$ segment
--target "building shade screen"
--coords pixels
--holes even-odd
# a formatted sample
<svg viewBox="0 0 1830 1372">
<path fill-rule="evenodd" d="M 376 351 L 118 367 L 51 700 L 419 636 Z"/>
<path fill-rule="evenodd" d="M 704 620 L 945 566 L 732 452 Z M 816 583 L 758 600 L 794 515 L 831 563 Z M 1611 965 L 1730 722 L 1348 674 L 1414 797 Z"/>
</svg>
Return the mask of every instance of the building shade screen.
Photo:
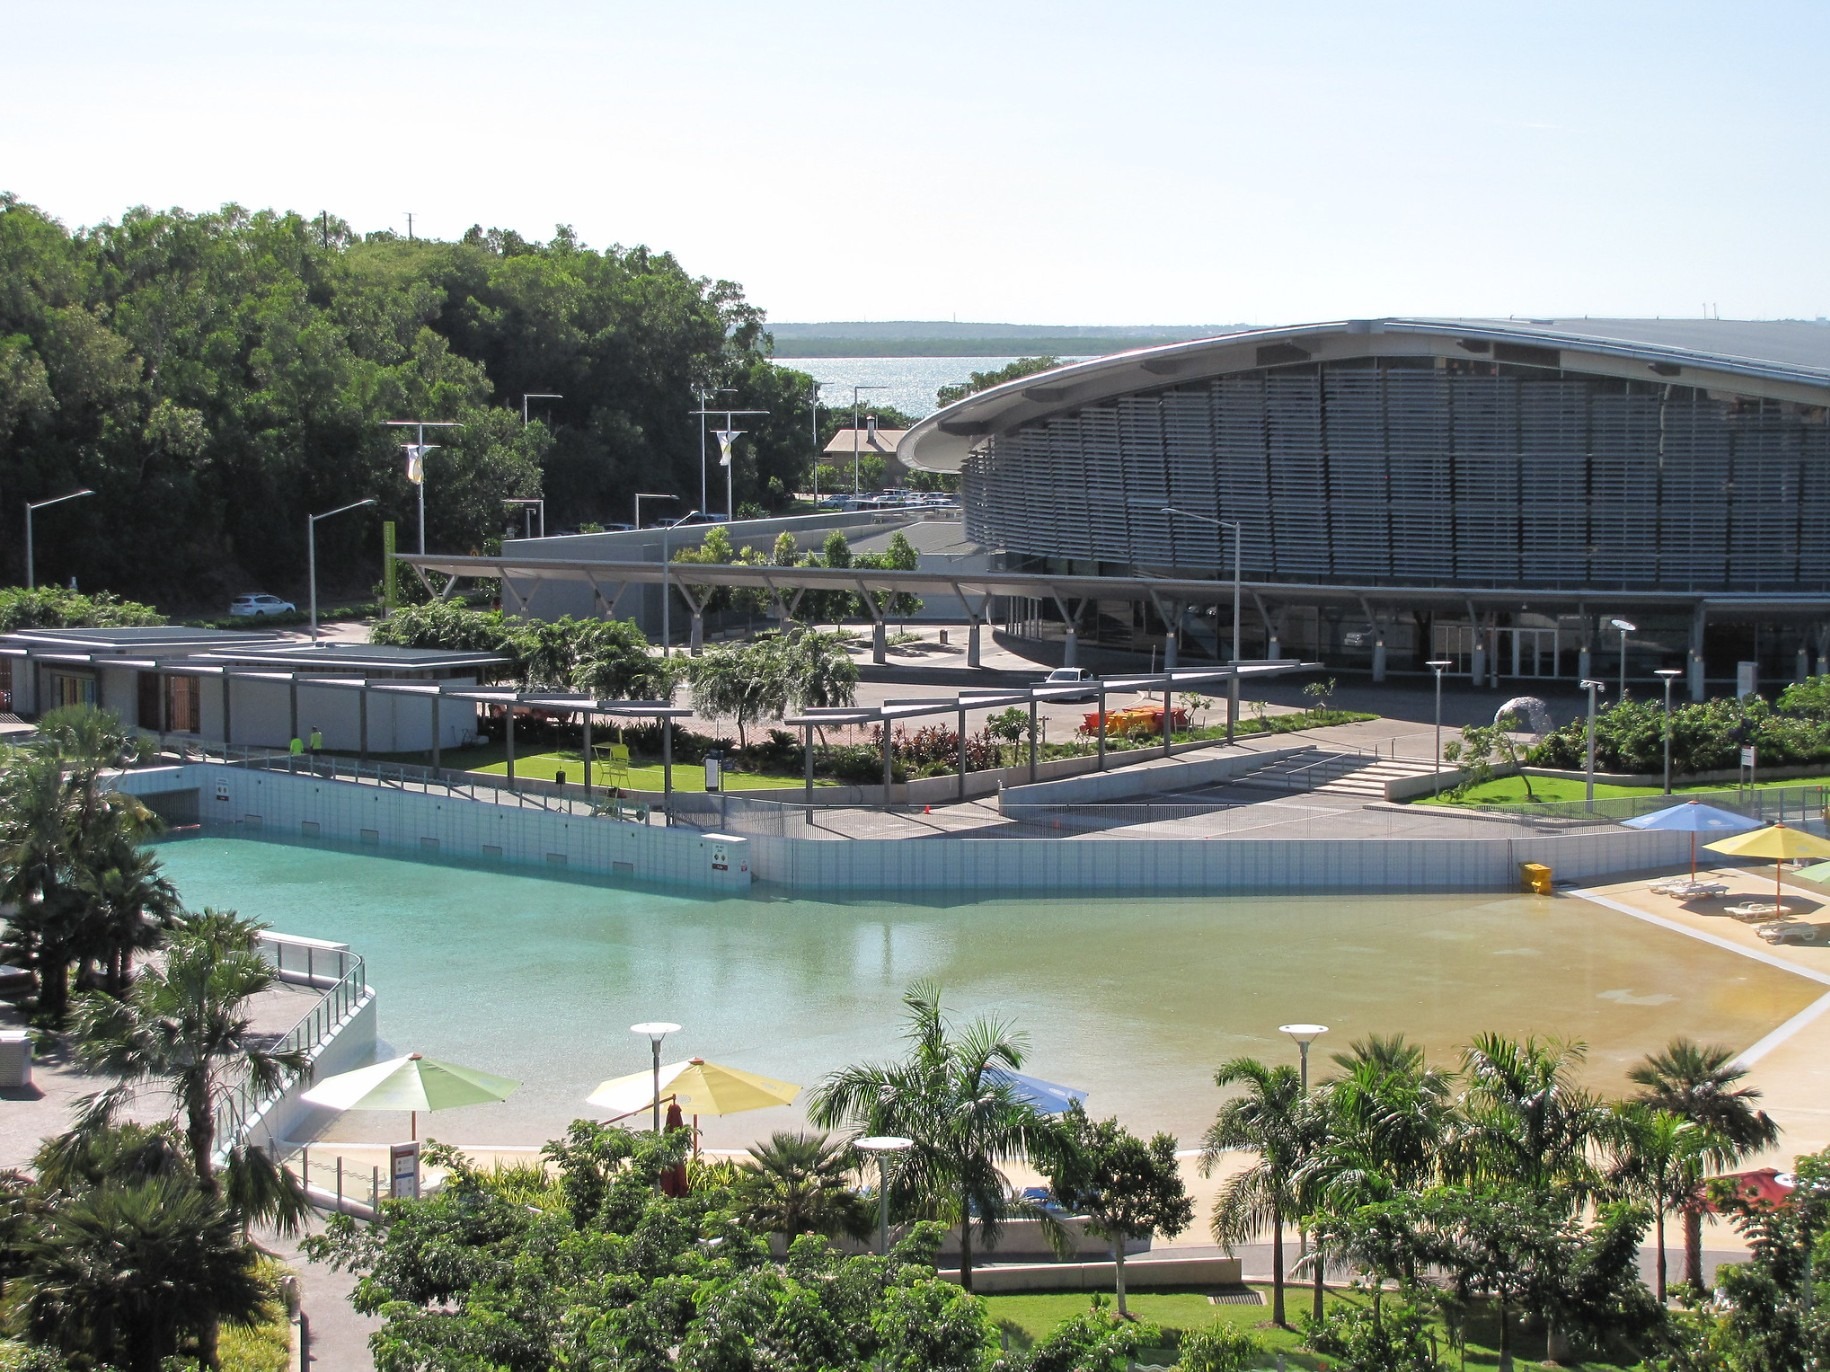
<svg viewBox="0 0 1830 1372">
<path fill-rule="evenodd" d="M 1220 529 L 1161 513 L 1163 505 L 1242 523 L 1244 573 L 1250 579 L 1361 585 L 1779 591 L 1830 589 L 1830 432 L 1822 409 L 1667 384 L 1477 364 L 1456 371 L 1426 366 L 1331 363 L 1256 372 L 1102 402 L 992 439 L 965 466 L 968 534 L 1020 556 L 1188 572 L 1230 570 L 1232 547 Z"/>
</svg>

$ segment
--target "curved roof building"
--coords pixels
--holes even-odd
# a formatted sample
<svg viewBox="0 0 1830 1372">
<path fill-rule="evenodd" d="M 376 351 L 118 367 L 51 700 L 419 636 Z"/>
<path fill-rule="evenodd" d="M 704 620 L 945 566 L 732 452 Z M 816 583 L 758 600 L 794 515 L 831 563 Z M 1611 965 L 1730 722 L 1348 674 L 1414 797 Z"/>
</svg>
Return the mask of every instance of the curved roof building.
<svg viewBox="0 0 1830 1372">
<path fill-rule="evenodd" d="M 1239 524 L 1241 572 L 1266 641 L 1346 662 L 1361 648 L 1407 651 L 1416 664 L 1439 652 L 1500 675 L 1517 658 L 1522 676 L 1584 673 L 1602 620 L 1633 614 L 1635 667 L 1688 664 L 1698 690 L 1705 656 L 1714 677 L 1756 657 L 1784 675 L 1830 646 L 1830 325 L 1802 322 L 1386 319 L 1255 330 L 1077 363 L 977 394 L 926 419 L 905 437 L 900 455 L 923 468 L 962 471 L 968 532 L 1002 553 L 1009 568 L 1231 577 L 1234 547 L 1218 520 Z M 1200 626 L 1164 624 L 1196 642 Z"/>
</svg>

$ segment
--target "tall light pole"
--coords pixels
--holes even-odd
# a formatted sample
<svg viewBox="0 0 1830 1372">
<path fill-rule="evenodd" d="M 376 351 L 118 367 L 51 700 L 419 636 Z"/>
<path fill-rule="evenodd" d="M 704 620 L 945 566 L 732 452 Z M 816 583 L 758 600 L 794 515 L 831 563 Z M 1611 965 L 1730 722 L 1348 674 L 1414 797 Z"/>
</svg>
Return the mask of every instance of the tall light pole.
<svg viewBox="0 0 1830 1372">
<path fill-rule="evenodd" d="M 670 558 L 670 538 L 672 530 L 696 516 L 702 515 L 702 511 L 694 509 L 663 528 L 663 577 L 662 581 L 663 603 L 662 645 L 664 659 L 671 654 L 670 611 L 671 607 Z"/>
<path fill-rule="evenodd" d="M 898 1136 L 872 1136 L 857 1141 L 854 1145 L 860 1152 L 877 1157 L 879 1173 L 879 1253 L 887 1257 L 888 1246 L 889 1184 L 890 1157 L 913 1148 L 913 1140 Z"/>
<path fill-rule="evenodd" d="M 1440 774 L 1442 757 L 1442 694 L 1443 672 L 1453 664 L 1451 660 L 1429 660 L 1425 665 L 1434 670 L 1435 682 L 1435 756 L 1434 774 Z"/>
<path fill-rule="evenodd" d="M 673 500 L 679 498 L 671 493 L 637 492 L 634 496 L 634 527 L 639 530 L 643 527 L 641 519 L 641 502 L 645 499 L 656 499 Z"/>
<path fill-rule="evenodd" d="M 1243 537 L 1241 523 L 1221 519 L 1166 505 L 1159 507 L 1159 512 L 1168 516 L 1175 516 L 1207 524 L 1230 531 L 1234 540 L 1232 627 L 1232 638 L 1229 658 L 1236 670 L 1241 660 L 1240 653 Z M 1229 682 L 1228 743 L 1233 743 L 1235 723 L 1238 714 L 1239 692 L 1238 676 L 1236 672 Z"/>
<path fill-rule="evenodd" d="M 526 393 L 523 398 L 523 410 L 524 428 L 529 422 L 529 402 L 533 399 L 563 399 L 562 395 L 555 393 Z"/>
<path fill-rule="evenodd" d="M 1656 669 L 1655 674 L 1662 679 L 1664 690 L 1664 738 L 1663 742 L 1664 764 L 1664 795 L 1672 794 L 1672 734 L 1671 693 L 1674 679 L 1682 675 L 1681 669 Z"/>
<path fill-rule="evenodd" d="M 1597 693 L 1605 688 L 1605 684 L 1595 679 L 1584 679 L 1579 685 L 1588 692 L 1586 739 L 1586 800 L 1588 807 L 1592 810 L 1594 797 L 1596 753 L 1595 735 L 1596 725 Z"/>
<path fill-rule="evenodd" d="M 1299 1045 L 1301 1094 L 1305 1099 L 1309 1094 L 1308 1078 L 1308 1062 L 1310 1045 L 1317 1038 L 1329 1031 L 1325 1025 L 1296 1023 L 1279 1026 L 1279 1031 L 1288 1035 Z M 1306 1231 L 1299 1230 L 1299 1249 L 1306 1253 Z M 1318 1268 L 1318 1294 L 1320 1277 Z"/>
<path fill-rule="evenodd" d="M 310 625 L 311 639 L 315 642 L 318 637 L 315 543 L 315 526 L 317 522 L 354 509 L 377 504 L 376 498 L 367 498 L 321 514 L 308 514 L 308 566 Z"/>
<path fill-rule="evenodd" d="M 1635 625 L 1621 618 L 1610 619 L 1610 625 L 1620 633 L 1619 683 L 1617 700 L 1624 700 L 1626 692 L 1626 664 L 1627 634 L 1637 631 Z"/>
<path fill-rule="evenodd" d="M 458 427 L 457 422 L 443 421 L 400 420 L 386 422 L 386 426 L 412 428 L 416 429 L 416 442 L 404 446 L 408 457 L 407 477 L 417 488 L 418 536 L 418 554 L 423 557 L 426 553 L 426 529 L 424 471 L 423 464 L 425 456 L 437 446 L 429 447 L 424 443 L 424 428 Z"/>
<path fill-rule="evenodd" d="M 708 485 L 705 416 L 712 412 L 706 408 L 709 399 L 720 394 L 735 394 L 734 388 L 724 387 L 710 390 L 701 390 L 695 389 L 694 393 L 699 402 L 699 409 L 691 413 L 701 416 L 700 431 L 701 445 L 701 498 L 698 508 L 703 511 L 709 504 Z"/>
<path fill-rule="evenodd" d="M 658 1137 L 661 1127 L 660 1104 L 660 1055 L 661 1045 L 666 1035 L 680 1030 L 681 1026 L 670 1022 L 644 1022 L 629 1026 L 633 1034 L 648 1036 L 651 1045 L 653 1077 L 653 1131 Z"/>
<path fill-rule="evenodd" d="M 856 385 L 852 386 L 853 394 L 853 423 L 852 427 L 854 458 L 854 501 L 858 498 L 861 492 L 860 477 L 859 426 L 859 397 L 862 391 L 891 389 L 886 385 Z"/>
<path fill-rule="evenodd" d="M 25 502 L 25 565 L 27 590 L 35 587 L 33 531 L 33 514 L 35 510 L 94 494 L 90 488 L 83 488 L 58 497 L 36 502 Z"/>
<path fill-rule="evenodd" d="M 820 459 L 822 455 L 819 440 L 819 393 L 823 383 L 815 380 L 811 382 L 810 411 L 810 419 L 812 450 L 812 491 L 814 503 L 817 511 L 820 490 L 818 486 Z"/>
<path fill-rule="evenodd" d="M 544 498 L 504 498 L 502 502 L 505 506 L 523 506 L 524 516 L 524 531 L 527 537 L 532 537 L 532 521 L 534 510 L 537 506 L 539 517 L 538 525 L 540 537 L 545 538 L 544 508 L 545 504 Z"/>
</svg>

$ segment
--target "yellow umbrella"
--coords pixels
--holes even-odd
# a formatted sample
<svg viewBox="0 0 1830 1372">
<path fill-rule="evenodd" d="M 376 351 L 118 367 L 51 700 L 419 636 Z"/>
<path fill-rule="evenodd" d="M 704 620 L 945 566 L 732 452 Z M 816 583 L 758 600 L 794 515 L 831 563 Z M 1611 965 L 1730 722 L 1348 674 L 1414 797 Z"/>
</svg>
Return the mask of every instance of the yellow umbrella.
<svg viewBox="0 0 1830 1372">
<path fill-rule="evenodd" d="M 1830 858 L 1830 841 L 1779 822 L 1768 827 L 1718 840 L 1704 846 L 1714 851 L 1740 856 L 1769 857 L 1775 859 L 1775 906 L 1779 904 L 1782 892 L 1781 869 L 1783 860 L 1804 857 Z"/>
<path fill-rule="evenodd" d="M 671 1096 L 690 1106 L 694 1115 L 724 1115 L 791 1103 L 803 1088 L 793 1084 L 694 1058 L 661 1066 L 659 1073 L 660 1098 Z M 589 1103 L 622 1114 L 648 1109 L 656 1103 L 655 1077 L 651 1069 L 602 1082 L 587 1099 Z"/>
</svg>

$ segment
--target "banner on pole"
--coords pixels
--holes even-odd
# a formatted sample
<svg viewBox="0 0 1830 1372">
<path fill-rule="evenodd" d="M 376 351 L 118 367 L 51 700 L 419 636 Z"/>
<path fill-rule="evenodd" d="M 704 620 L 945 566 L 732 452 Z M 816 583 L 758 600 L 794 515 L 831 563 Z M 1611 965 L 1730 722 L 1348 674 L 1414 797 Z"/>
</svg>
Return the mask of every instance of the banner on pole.
<svg viewBox="0 0 1830 1372">
<path fill-rule="evenodd" d="M 720 430 L 714 431 L 720 445 L 721 454 L 719 466 L 730 467 L 732 459 L 732 449 L 735 441 L 745 431 L 735 430 Z"/>
</svg>

